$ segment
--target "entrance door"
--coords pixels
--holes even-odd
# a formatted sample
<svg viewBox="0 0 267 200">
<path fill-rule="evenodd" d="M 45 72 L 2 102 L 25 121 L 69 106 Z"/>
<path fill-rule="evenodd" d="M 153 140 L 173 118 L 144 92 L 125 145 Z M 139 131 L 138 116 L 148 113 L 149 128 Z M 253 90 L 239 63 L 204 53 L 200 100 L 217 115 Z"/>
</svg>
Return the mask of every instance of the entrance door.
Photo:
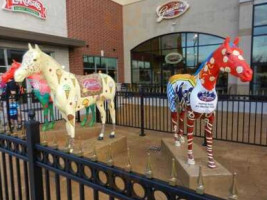
<svg viewBox="0 0 267 200">
<path fill-rule="evenodd" d="M 182 74 L 184 70 L 183 69 L 180 64 L 170 64 L 164 63 L 162 67 L 162 86 L 166 86 L 166 84 L 167 84 L 170 77 L 176 74 Z"/>
</svg>

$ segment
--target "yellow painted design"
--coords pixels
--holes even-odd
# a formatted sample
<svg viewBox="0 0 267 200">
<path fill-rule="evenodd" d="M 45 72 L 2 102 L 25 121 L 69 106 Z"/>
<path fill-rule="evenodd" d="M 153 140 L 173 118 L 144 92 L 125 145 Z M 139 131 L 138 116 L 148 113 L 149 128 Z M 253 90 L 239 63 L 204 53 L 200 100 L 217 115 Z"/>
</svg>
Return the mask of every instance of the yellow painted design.
<svg viewBox="0 0 267 200">
<path fill-rule="evenodd" d="M 69 92 L 69 90 L 65 90 L 65 95 L 67 100 L 69 97 L 70 90 Z"/>
<path fill-rule="evenodd" d="M 60 81 L 62 76 L 62 72 L 59 68 L 58 70 L 57 68 L 56 73 L 58 80 L 58 84 L 60 84 Z"/>
<path fill-rule="evenodd" d="M 88 99 L 84 99 L 82 103 L 85 107 L 87 107 L 89 103 L 89 100 Z"/>
<path fill-rule="evenodd" d="M 188 74 L 178 74 L 176 75 L 175 75 L 171 77 L 170 76 L 169 82 L 172 84 L 177 81 L 186 81 L 190 82 L 191 85 L 194 86 L 196 85 L 196 77 L 192 75 Z"/>
<path fill-rule="evenodd" d="M 75 78 L 73 78 L 71 79 L 74 87 L 76 87 L 76 82 Z"/>
<path fill-rule="evenodd" d="M 104 80 L 107 85 L 107 77 L 105 77 Z"/>
</svg>

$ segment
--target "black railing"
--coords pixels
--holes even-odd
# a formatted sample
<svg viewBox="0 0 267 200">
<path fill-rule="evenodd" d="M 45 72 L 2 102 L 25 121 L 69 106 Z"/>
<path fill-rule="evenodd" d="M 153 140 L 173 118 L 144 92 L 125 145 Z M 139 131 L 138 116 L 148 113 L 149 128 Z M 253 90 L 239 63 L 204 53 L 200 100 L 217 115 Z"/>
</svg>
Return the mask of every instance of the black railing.
<svg viewBox="0 0 267 200">
<path fill-rule="evenodd" d="M 158 192 L 165 196 L 167 200 L 192 199 L 199 200 L 220 199 L 206 194 L 201 195 L 191 190 L 178 186 L 174 187 L 163 181 L 156 179 L 147 178 L 143 175 L 131 172 L 127 172 L 120 168 L 113 166 L 109 166 L 104 163 L 91 160 L 88 158 L 84 158 L 69 154 L 47 147 L 41 146 L 40 141 L 39 122 L 33 120 L 34 115 L 30 113 L 30 120 L 26 122 L 26 140 L 24 140 L 0 133 L 0 152 L 1 156 L 0 169 L 0 199 L 7 200 L 11 197 L 11 199 L 30 199 L 34 200 L 53 199 L 81 199 L 92 199 L 96 200 L 101 199 L 101 195 L 106 194 L 109 199 L 134 200 L 142 200 L 140 199 L 154 200 L 157 193 Z M 122 180 L 119 187 L 116 181 L 116 178 Z M 136 192 L 135 185 L 139 186 L 141 192 Z M 86 188 L 90 188 L 90 192 L 85 194 Z M 66 185 L 63 186 L 62 180 L 66 180 Z M 72 183 L 78 185 L 78 187 L 72 187 Z M 13 165 L 15 162 L 15 170 Z M 75 193 L 75 198 L 72 197 Z"/>
<path fill-rule="evenodd" d="M 218 98 L 219 99 L 216 111 L 216 117 L 214 123 L 213 131 L 215 139 L 228 141 L 267 146 L 267 124 L 265 123 L 267 119 L 267 96 L 261 95 L 230 95 L 219 95 Z M 117 92 L 116 101 L 116 121 L 117 125 L 141 128 L 141 133 L 144 133 L 144 130 L 152 130 L 164 132 L 172 132 L 171 127 L 171 115 L 168 106 L 167 96 L 163 93 L 148 93 L 143 91 L 135 92 Z M 197 120 L 195 123 L 194 135 L 204 137 L 204 126 L 205 122 L 201 120 Z M 110 117 L 108 117 L 108 122 L 110 123 Z"/>
</svg>

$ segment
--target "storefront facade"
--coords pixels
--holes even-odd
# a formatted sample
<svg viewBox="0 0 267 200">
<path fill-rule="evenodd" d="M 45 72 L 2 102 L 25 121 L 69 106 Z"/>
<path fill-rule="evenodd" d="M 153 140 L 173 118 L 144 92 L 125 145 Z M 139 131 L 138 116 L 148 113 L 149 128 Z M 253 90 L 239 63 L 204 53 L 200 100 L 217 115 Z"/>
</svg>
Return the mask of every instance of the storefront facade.
<svg viewBox="0 0 267 200">
<path fill-rule="evenodd" d="M 66 70 L 69 70 L 69 49 L 86 45 L 83 41 L 69 38 L 68 37 L 66 7 L 66 1 L 64 0 L 51 1 L 45 0 L 24 1 L 12 0 L 0 0 L 1 9 L 0 10 L 0 72 L 5 72 L 10 66 L 13 59 L 21 63 L 23 54 L 27 51 L 29 42 L 33 44 L 38 44 L 42 50 L 52 56 L 61 64 L 65 66 Z"/>
<path fill-rule="evenodd" d="M 159 18 L 156 13 L 157 7 L 162 5 L 169 1 L 162 0 L 158 1 L 150 0 L 144 0 L 123 6 L 124 54 L 125 82 L 134 83 L 162 85 L 166 84 L 168 77 L 176 73 L 193 73 L 204 59 L 214 50 L 220 45 L 225 37 L 230 36 L 232 40 L 238 35 L 241 40 L 239 45 L 244 51 L 244 56 L 254 69 L 254 78 L 251 84 L 241 82 L 235 78 L 226 74 L 222 74 L 217 87 L 231 93 L 243 93 L 253 89 L 254 91 L 266 88 L 266 77 L 267 67 L 266 63 L 267 47 L 266 28 L 267 14 L 267 1 L 233 0 L 227 2 L 218 0 L 187 0 L 189 7 L 181 16 L 170 19 L 163 19 L 158 23 Z M 167 60 L 171 55 L 175 55 L 181 58 L 177 64 Z"/>
<path fill-rule="evenodd" d="M 119 4 L 110 0 L 103 0 L 99 1 L 91 0 L 81 0 L 77 1 L 67 1 L 68 37 L 75 38 L 85 41 L 86 43 L 85 47 L 70 50 L 70 70 L 76 74 L 87 74 L 101 71 L 102 73 L 106 73 L 113 77 L 116 82 L 124 83 L 124 72 L 123 49 L 123 34 L 122 5 Z"/>
</svg>

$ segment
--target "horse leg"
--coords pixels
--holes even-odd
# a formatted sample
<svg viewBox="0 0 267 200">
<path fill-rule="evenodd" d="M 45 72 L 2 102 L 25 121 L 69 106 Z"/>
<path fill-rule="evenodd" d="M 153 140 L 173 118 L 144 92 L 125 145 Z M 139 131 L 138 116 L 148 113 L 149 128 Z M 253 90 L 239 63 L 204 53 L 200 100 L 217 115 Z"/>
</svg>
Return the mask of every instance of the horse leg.
<svg viewBox="0 0 267 200">
<path fill-rule="evenodd" d="M 115 136 L 116 121 L 116 117 L 115 108 L 114 101 L 113 99 L 109 101 L 108 106 L 109 107 L 110 115 L 112 120 L 113 128 L 111 133 L 110 134 L 110 138 L 114 138 Z"/>
<path fill-rule="evenodd" d="M 104 107 L 104 101 L 100 100 L 96 102 L 97 107 L 100 112 L 102 125 L 102 128 L 98 138 L 98 140 L 103 140 L 104 136 L 105 129 L 106 117 L 106 113 Z"/>
<path fill-rule="evenodd" d="M 205 119 L 205 130 L 207 145 L 208 161 L 208 167 L 211 168 L 215 168 L 216 166 L 215 162 L 214 162 L 212 146 L 213 140 L 213 135 L 212 131 L 214 118 L 215 113 L 210 113 L 212 114 L 206 114 Z"/>
<path fill-rule="evenodd" d="M 192 111 L 188 111 L 187 116 L 187 135 L 188 151 L 188 159 L 187 163 L 190 165 L 194 165 L 195 164 L 195 160 L 194 159 L 192 147 L 193 145 L 193 136 L 194 126 L 194 122 L 196 118 L 194 117 L 196 117 L 194 112 Z"/>
<path fill-rule="evenodd" d="M 84 127 L 88 119 L 89 111 L 89 107 L 85 107 L 86 111 L 86 113 L 85 117 L 81 123 L 81 126 Z"/>
<path fill-rule="evenodd" d="M 69 137 L 67 143 L 67 149 L 72 153 L 74 149 L 74 145 L 75 131 L 75 111 L 73 110 L 74 111 L 66 112 L 66 126 L 67 132 Z"/>
<path fill-rule="evenodd" d="M 54 102 L 49 102 L 48 106 L 49 104 L 49 108 L 51 121 L 49 125 L 49 129 L 53 129 L 55 124 L 54 114 L 53 103 Z"/>
<path fill-rule="evenodd" d="M 95 125 L 96 119 L 96 115 L 95 106 L 96 108 L 95 104 L 93 104 L 89 107 L 91 111 L 91 117 L 92 115 L 90 122 L 88 123 L 89 127 L 93 127 Z"/>
<path fill-rule="evenodd" d="M 184 134 L 184 119 L 185 111 L 186 110 L 182 109 L 179 115 L 179 132 L 178 130 L 179 141 L 182 143 L 186 142 L 185 141 L 183 136 Z"/>
<path fill-rule="evenodd" d="M 179 147 L 180 145 L 181 147 L 181 144 L 179 140 L 179 137 L 177 133 L 178 130 L 177 125 L 177 112 L 171 112 L 172 127 L 173 133 L 174 131 L 174 136 L 175 146 Z"/>
<path fill-rule="evenodd" d="M 49 110 L 48 105 L 46 102 L 44 105 L 43 103 L 44 115 L 44 125 L 42 127 L 42 131 L 47 131 L 48 129 L 48 114 Z"/>
</svg>

